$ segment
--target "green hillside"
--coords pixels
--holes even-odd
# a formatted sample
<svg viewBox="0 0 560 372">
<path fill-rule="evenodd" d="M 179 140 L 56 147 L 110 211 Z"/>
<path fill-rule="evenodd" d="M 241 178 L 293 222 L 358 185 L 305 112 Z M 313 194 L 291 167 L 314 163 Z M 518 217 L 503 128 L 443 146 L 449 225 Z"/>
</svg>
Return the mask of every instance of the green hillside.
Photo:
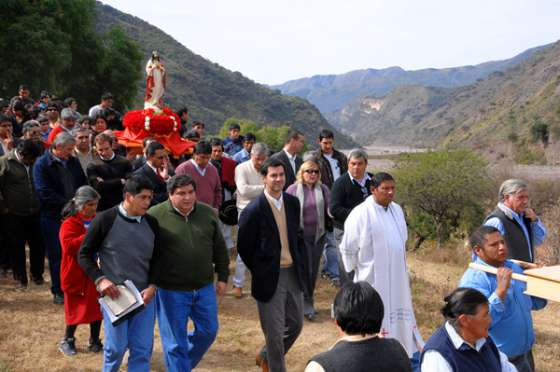
<svg viewBox="0 0 560 372">
<path fill-rule="evenodd" d="M 115 26 L 121 27 L 127 35 L 138 43 L 147 60 L 153 50 L 157 50 L 166 64 L 167 78 L 166 103 L 175 109 L 187 105 L 194 120 L 203 120 L 210 132 L 217 132 L 227 118 L 234 117 L 247 119 L 276 127 L 285 124 L 302 131 L 309 138 L 309 142 L 315 139 L 321 127 L 334 129 L 314 106 L 302 99 L 283 95 L 279 92 L 256 83 L 237 72 L 230 71 L 192 52 L 161 30 L 136 17 L 124 13 L 97 2 L 97 30 L 103 32 Z M 352 147 L 355 143 L 335 130 L 338 145 L 342 147 Z M 138 97 L 136 103 L 139 108 L 144 94 L 145 81 L 140 81 L 138 88 Z"/>
</svg>

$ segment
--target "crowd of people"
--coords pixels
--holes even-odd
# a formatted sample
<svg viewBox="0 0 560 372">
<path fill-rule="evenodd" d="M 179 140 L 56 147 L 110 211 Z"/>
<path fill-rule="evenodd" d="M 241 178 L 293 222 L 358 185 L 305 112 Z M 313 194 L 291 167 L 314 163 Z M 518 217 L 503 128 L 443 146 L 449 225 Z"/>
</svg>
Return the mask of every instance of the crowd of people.
<svg viewBox="0 0 560 372">
<path fill-rule="evenodd" d="M 64 305 L 65 327 L 59 350 L 68 357 L 76 354 L 75 330 L 79 324 L 90 324 L 89 352 L 103 352 L 103 371 L 118 371 L 127 350 L 130 371 L 149 371 L 154 335 L 154 323 L 158 322 L 167 371 L 189 371 L 197 366 L 216 338 L 219 326 L 217 299 L 228 291 L 230 255 L 235 259 L 232 294 L 242 299 L 247 269 L 251 275 L 251 295 L 256 301 L 265 343 L 257 353 L 255 363 L 265 371 L 286 371 L 285 355 L 297 339 L 306 320 L 317 320 L 313 294 L 320 275 L 338 288 L 331 314 L 342 336 L 331 349 L 310 359 L 307 372 L 322 371 L 535 371 L 532 349 L 535 340 L 530 311 L 544 308 L 547 301 L 524 294 L 525 283 L 511 280 L 513 272 L 520 272 L 535 260 L 535 248 L 545 240 L 547 230 L 529 205 L 528 185 L 521 180 L 507 180 L 500 186 L 498 206 L 470 238 L 473 262 L 497 268 L 497 276 L 469 268 L 442 308 L 445 323 L 424 343 L 416 323 L 406 262 L 407 225 L 404 211 L 394 200 L 397 185 L 394 178 L 386 172 L 368 173 L 368 153 L 356 148 L 346 155 L 334 148 L 334 133 L 323 128 L 318 134 L 317 149 L 302 156 L 306 137 L 295 128 L 286 135 L 283 148 L 275 153 L 249 133 L 241 135 L 239 125 L 231 124 L 227 138 L 207 137 L 204 122 L 189 123 L 188 109 L 179 110 L 182 136 L 196 143 L 192 155 L 173 158 L 155 138 L 144 139 L 142 154 L 132 154 L 118 142 L 112 130 L 122 129 L 121 114 L 112 109 L 112 96 L 108 93 L 83 116 L 74 98 L 54 102 L 46 91 L 37 102 L 30 98 L 30 91 L 24 84 L 9 102 L 2 102 L 0 118 L 0 216 L 2 224 L 0 266 L 5 277 L 11 270 L 16 290 L 26 290 L 30 279 L 37 285 L 44 285 L 44 263 L 47 256 L 53 304 Z M 98 303 L 99 295 L 114 299 L 122 295 L 118 286 L 130 280 L 142 296 L 143 307 L 117 321 Z M 29 249 L 29 273 L 26 264 L 26 245 Z M 188 332 L 189 319 L 195 327 Z M 104 340 L 99 335 L 103 324 Z"/>
</svg>

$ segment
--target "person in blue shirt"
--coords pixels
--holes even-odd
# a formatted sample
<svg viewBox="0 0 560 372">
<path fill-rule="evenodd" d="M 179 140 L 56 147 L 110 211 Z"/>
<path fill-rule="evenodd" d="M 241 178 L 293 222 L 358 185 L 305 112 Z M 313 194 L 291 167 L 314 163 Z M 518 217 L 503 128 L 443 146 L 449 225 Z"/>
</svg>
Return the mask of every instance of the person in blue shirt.
<svg viewBox="0 0 560 372">
<path fill-rule="evenodd" d="M 530 262 L 534 262 L 534 253 L 535 247 L 542 244 L 546 236 L 546 229 L 533 209 L 529 207 L 529 198 L 528 185 L 525 181 L 518 179 L 508 179 L 501 184 L 499 191 L 499 203 L 495 209 L 486 219 L 484 225 L 492 226 L 498 229 L 504 237 L 509 249 L 509 258 Z"/>
<path fill-rule="evenodd" d="M 521 372 L 535 372 L 535 367 L 532 352 L 532 347 L 535 341 L 531 311 L 543 309 L 548 304 L 546 300 L 524 294 L 526 283 L 521 281 L 511 280 L 513 273 L 522 273 L 523 269 L 517 264 L 508 260 L 508 248 L 503 237 L 498 229 L 492 226 L 481 226 L 470 236 L 470 245 L 473 250 L 475 263 L 497 268 L 497 275 L 491 274 L 470 268 L 466 271 L 460 281 L 459 286 L 473 288 L 484 294 L 488 299 L 492 322 L 489 332 L 499 350 L 506 354 L 510 362 Z"/>
<path fill-rule="evenodd" d="M 244 162 L 250 159 L 251 150 L 256 141 L 256 136 L 252 133 L 247 133 L 244 135 L 243 144 L 243 149 L 242 149 L 233 155 L 232 159 L 238 163 L 239 164 Z"/>
<path fill-rule="evenodd" d="M 239 124 L 235 123 L 229 126 L 229 136 L 224 139 L 223 142 L 224 151 L 230 158 L 238 152 L 242 150 L 243 146 L 243 141 L 244 137 L 240 135 L 240 128 Z"/>
</svg>

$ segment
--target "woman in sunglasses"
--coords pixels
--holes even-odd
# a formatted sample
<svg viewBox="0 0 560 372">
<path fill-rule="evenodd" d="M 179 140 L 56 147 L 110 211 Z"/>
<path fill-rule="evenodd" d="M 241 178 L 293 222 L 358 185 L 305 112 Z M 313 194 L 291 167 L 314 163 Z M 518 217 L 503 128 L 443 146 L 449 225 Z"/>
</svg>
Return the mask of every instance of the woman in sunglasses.
<svg viewBox="0 0 560 372">
<path fill-rule="evenodd" d="M 301 212 L 300 220 L 303 231 L 305 246 L 305 270 L 304 307 L 304 315 L 309 320 L 314 320 L 316 316 L 316 312 L 314 308 L 313 294 L 318 273 L 319 265 L 323 251 L 325 235 L 327 231 L 332 231 L 332 221 L 328 211 L 330 198 L 330 193 L 327 187 L 321 184 L 321 177 L 318 164 L 313 160 L 307 160 L 301 166 L 296 176 L 296 182 L 287 188 L 286 192 L 295 196 L 300 200 Z"/>
</svg>

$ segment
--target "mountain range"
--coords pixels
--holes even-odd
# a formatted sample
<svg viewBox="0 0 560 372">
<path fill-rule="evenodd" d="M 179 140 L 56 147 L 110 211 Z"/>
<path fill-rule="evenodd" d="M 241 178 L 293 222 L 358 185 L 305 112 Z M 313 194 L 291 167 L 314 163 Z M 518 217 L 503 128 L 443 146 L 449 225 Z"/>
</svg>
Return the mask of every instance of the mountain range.
<svg viewBox="0 0 560 372">
<path fill-rule="evenodd" d="M 226 119 L 232 117 L 251 120 L 262 125 L 280 126 L 285 124 L 301 131 L 305 134 L 309 142 L 313 142 L 321 128 L 333 129 L 339 147 L 346 148 L 356 145 L 351 139 L 341 134 L 329 124 L 316 107 L 303 99 L 282 94 L 278 91 L 252 81 L 238 72 L 230 71 L 194 53 L 163 31 L 136 17 L 119 11 L 98 1 L 96 7 L 97 14 L 96 28 L 100 33 L 115 27 L 119 27 L 138 44 L 147 61 L 153 50 L 157 50 L 166 66 L 167 76 L 167 84 L 165 98 L 166 104 L 176 109 L 187 105 L 192 119 L 205 122 L 207 130 L 211 133 L 217 133 Z M 136 106 L 141 107 L 146 81 L 140 81 L 138 87 Z"/>
<path fill-rule="evenodd" d="M 391 67 L 383 69 L 369 69 L 357 70 L 338 75 L 321 75 L 293 80 L 272 87 L 286 94 L 303 98 L 316 105 L 324 115 L 341 109 L 355 98 L 366 96 L 383 96 L 389 93 L 395 88 L 406 85 L 415 85 L 435 87 L 458 87 L 471 84 L 495 71 L 502 71 L 523 61 L 530 57 L 539 50 L 545 49 L 547 45 L 529 49 L 509 59 L 482 63 L 472 66 L 466 66 L 438 69 L 432 68 L 408 71 L 398 67 Z"/>
<path fill-rule="evenodd" d="M 383 96 L 367 96 L 355 98 L 338 111 L 328 114 L 327 118 L 339 128 L 359 139 L 361 143 L 375 143 L 423 146 L 478 147 L 490 146 L 496 142 L 529 143 L 536 141 L 535 131 L 546 130 L 548 141 L 553 142 L 560 140 L 560 41 L 550 45 L 533 50 L 530 56 L 505 70 L 491 73 L 485 78 L 463 87 L 451 88 L 417 86 L 400 86 Z"/>
</svg>

